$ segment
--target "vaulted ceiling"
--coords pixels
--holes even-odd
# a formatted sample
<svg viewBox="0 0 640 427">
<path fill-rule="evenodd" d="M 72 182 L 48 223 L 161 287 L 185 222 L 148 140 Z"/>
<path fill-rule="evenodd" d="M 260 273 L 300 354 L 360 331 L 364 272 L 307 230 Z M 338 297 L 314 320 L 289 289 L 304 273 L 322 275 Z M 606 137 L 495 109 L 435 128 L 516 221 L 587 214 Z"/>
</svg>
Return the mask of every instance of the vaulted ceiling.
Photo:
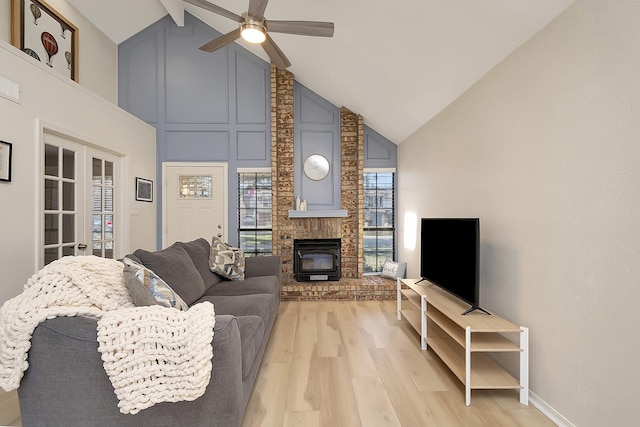
<svg viewBox="0 0 640 427">
<path fill-rule="evenodd" d="M 270 0 L 265 13 L 267 19 L 328 21 L 336 23 L 334 38 L 309 37 L 272 33 L 272 37 L 293 64 L 289 69 L 298 81 L 336 105 L 346 107 L 364 116 L 366 124 L 396 143 L 401 142 L 446 107 L 492 68 L 566 9 L 575 0 Z M 80 12 L 116 43 L 120 43 L 169 13 L 178 23 L 185 9 L 223 34 L 236 28 L 236 22 L 178 0 L 113 0 L 105 1 L 67 0 Z M 237 14 L 247 11 L 248 0 L 212 0 L 213 3 Z M 238 42 L 258 56 L 268 60 L 262 49 L 242 42 Z"/>
</svg>

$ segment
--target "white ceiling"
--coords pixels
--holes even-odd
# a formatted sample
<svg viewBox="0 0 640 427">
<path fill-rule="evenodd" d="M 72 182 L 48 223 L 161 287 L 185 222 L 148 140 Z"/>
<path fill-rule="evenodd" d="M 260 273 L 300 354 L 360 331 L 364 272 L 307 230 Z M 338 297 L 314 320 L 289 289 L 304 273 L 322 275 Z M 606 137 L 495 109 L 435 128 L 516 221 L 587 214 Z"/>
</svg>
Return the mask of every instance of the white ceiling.
<svg viewBox="0 0 640 427">
<path fill-rule="evenodd" d="M 336 23 L 334 38 L 309 37 L 272 33 L 272 37 L 292 62 L 290 70 L 298 81 L 339 107 L 344 106 L 363 116 L 366 124 L 394 142 L 399 143 L 436 115 L 509 54 L 540 30 L 570 5 L 573 0 L 277 0 L 270 0 L 265 13 L 267 19 L 328 21 Z M 181 0 L 67 0 L 116 43 L 120 43 L 167 14 L 164 3 L 171 9 L 182 6 Z M 186 10 L 222 33 L 235 29 L 237 24 L 228 19 L 185 3 Z M 238 14 L 247 10 L 249 0 L 212 0 L 216 4 Z M 262 49 L 240 43 L 263 59 L 268 60 Z"/>
</svg>

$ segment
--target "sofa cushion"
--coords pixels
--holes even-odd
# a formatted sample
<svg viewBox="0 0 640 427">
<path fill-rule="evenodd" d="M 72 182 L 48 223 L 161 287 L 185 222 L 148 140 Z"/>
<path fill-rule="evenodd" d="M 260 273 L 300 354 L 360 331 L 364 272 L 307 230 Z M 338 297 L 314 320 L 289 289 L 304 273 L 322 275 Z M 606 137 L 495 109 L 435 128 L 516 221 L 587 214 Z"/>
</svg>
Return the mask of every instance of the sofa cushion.
<svg viewBox="0 0 640 427">
<path fill-rule="evenodd" d="M 265 324 L 266 320 L 264 317 L 254 316 L 237 316 L 240 335 L 242 354 L 242 376 L 243 381 L 249 373 L 256 359 L 259 350 L 264 339 L 265 332 Z"/>
<path fill-rule="evenodd" d="M 243 280 L 245 277 L 245 268 L 244 253 L 241 249 L 233 248 L 218 238 L 214 236 L 212 240 L 209 262 L 209 266 L 211 271 L 229 279 L 236 280 Z"/>
<path fill-rule="evenodd" d="M 174 308 L 183 311 L 188 310 L 188 306 L 172 288 L 168 284 L 149 269 L 126 257 L 123 260 L 124 265 L 123 273 L 126 285 L 135 305 L 140 306 L 161 305 L 165 307 Z"/>
<path fill-rule="evenodd" d="M 245 294 L 264 294 L 279 295 L 280 291 L 280 282 L 276 276 L 261 276 L 246 278 L 242 282 L 224 280 L 207 289 L 205 295 L 229 296 Z"/>
<path fill-rule="evenodd" d="M 253 316 L 267 317 L 273 315 L 277 312 L 276 301 L 275 296 L 266 294 L 248 294 L 244 295 L 229 296 L 225 295 L 221 296 L 210 295 L 206 295 L 199 299 L 198 302 L 208 301 L 214 304 L 217 316 L 226 314 L 238 316 Z"/>
<path fill-rule="evenodd" d="M 134 255 L 142 261 L 143 265 L 153 271 L 159 276 L 172 288 L 177 292 L 188 305 L 192 305 L 197 300 L 204 295 L 205 291 L 204 281 L 192 261 L 188 254 L 183 247 L 177 244 L 173 245 L 161 251 L 151 252 L 141 249 L 135 250 Z"/>
<path fill-rule="evenodd" d="M 250 372 L 263 342 L 270 332 L 269 328 L 278 310 L 276 298 L 272 295 L 266 294 L 248 294 L 248 295 L 226 296 L 218 296 L 206 295 L 197 302 L 207 301 L 212 302 L 216 309 L 216 315 L 224 315 L 229 314 L 237 317 L 240 334 L 242 361 L 242 378 L 244 379 Z"/>
<path fill-rule="evenodd" d="M 223 280 L 221 276 L 211 271 L 209 267 L 210 245 L 208 241 L 203 238 L 199 238 L 190 242 L 179 242 L 177 244 L 185 249 L 202 278 L 206 289 L 208 289 Z"/>
</svg>

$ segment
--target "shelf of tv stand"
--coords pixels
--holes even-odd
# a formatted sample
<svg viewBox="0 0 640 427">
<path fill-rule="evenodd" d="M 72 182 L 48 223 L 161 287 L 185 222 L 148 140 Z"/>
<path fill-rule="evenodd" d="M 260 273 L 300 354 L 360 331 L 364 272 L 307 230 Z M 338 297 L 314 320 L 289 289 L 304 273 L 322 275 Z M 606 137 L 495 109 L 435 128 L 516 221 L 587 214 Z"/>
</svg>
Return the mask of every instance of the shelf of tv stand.
<svg viewBox="0 0 640 427">
<path fill-rule="evenodd" d="M 419 331 L 421 330 L 421 296 L 415 292 L 411 290 L 401 290 L 402 293 L 406 298 L 410 306 L 405 309 L 401 309 L 401 313 L 407 321 L 411 324 L 413 328 Z"/>
<path fill-rule="evenodd" d="M 398 279 L 398 319 L 405 318 L 420 335 L 422 350 L 432 349 L 465 386 L 466 404 L 470 405 L 471 389 L 515 389 L 520 391 L 520 402 L 528 405 L 528 328 L 518 326 L 495 314 L 488 315 L 478 311 L 462 315 L 469 307 L 466 303 L 428 282 L 409 279 Z M 520 379 L 516 379 L 491 358 L 488 353 L 518 353 L 520 357 Z M 516 334 L 520 339 L 512 339 Z"/>
</svg>

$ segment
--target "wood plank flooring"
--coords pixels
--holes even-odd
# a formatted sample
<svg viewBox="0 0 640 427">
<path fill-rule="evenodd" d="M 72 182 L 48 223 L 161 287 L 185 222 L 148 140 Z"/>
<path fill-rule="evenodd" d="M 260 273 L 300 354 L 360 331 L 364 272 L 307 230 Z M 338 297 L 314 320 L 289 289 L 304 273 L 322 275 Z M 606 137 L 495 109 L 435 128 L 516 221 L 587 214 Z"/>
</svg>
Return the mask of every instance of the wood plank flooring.
<svg viewBox="0 0 640 427">
<path fill-rule="evenodd" d="M 244 417 L 243 427 L 258 426 L 280 427 L 301 426 L 369 426 L 373 427 L 396 426 L 479 426 L 504 427 L 555 426 L 534 407 L 520 405 L 516 391 L 473 391 L 471 407 L 464 405 L 464 387 L 431 351 L 420 351 L 419 337 L 406 321 L 396 320 L 396 301 L 338 301 L 304 302 L 283 301 L 273 334 Z"/>
<path fill-rule="evenodd" d="M 0 426 L 21 426 L 17 391 L 6 392 L 0 388 Z"/>
<path fill-rule="evenodd" d="M 419 337 L 406 321 L 396 320 L 396 301 L 338 301 L 304 302 L 283 301 L 243 422 L 243 427 L 327 427 L 444 426 L 531 427 L 554 426 L 552 422 L 532 406 L 520 405 L 516 391 L 473 391 L 471 407 L 464 405 L 464 390 L 461 384 L 432 352 L 420 350 Z M 0 394 L 0 425 L 20 426 L 17 398 L 15 392 Z"/>
</svg>

